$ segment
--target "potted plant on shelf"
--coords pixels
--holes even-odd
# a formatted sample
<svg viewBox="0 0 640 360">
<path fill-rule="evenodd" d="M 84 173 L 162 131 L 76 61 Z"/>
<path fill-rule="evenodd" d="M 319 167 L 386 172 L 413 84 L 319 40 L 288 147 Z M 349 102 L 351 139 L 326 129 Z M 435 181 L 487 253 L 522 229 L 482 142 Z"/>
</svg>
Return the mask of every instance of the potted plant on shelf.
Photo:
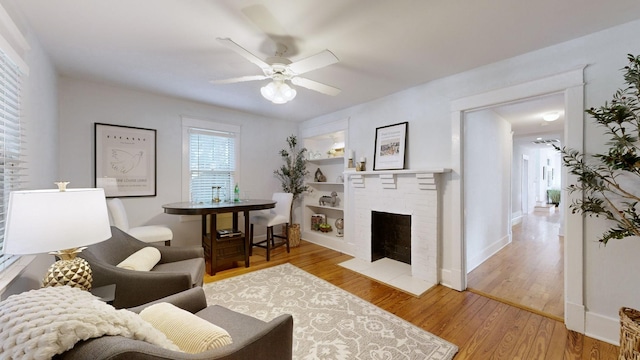
<svg viewBox="0 0 640 360">
<path fill-rule="evenodd" d="M 293 212 L 294 204 L 301 195 L 309 190 L 304 180 L 308 172 L 306 168 L 306 147 L 298 148 L 297 140 L 296 136 L 292 135 L 287 138 L 288 149 L 284 149 L 280 150 L 280 155 L 284 163 L 280 168 L 274 171 L 275 176 L 280 180 L 283 192 L 293 193 L 293 199 L 291 207 L 289 223 L 289 241 L 291 246 L 298 246 L 300 242 L 300 224 L 293 224 Z"/>
<path fill-rule="evenodd" d="M 580 199 L 574 200 L 570 206 L 571 212 L 610 219 L 614 225 L 599 237 L 598 241 L 606 245 L 610 239 L 621 239 L 633 236 L 640 236 L 640 194 L 638 190 L 640 183 L 640 148 L 638 147 L 640 139 L 640 56 L 628 55 L 629 65 L 623 68 L 626 87 L 617 91 L 610 104 L 606 102 L 603 106 L 586 110 L 598 124 L 606 128 L 605 134 L 609 135 L 608 148 L 606 152 L 589 156 L 573 149 L 555 147 L 561 152 L 563 164 L 567 167 L 570 173 L 578 177 L 578 184 L 569 185 L 568 192 L 582 191 L 585 195 Z"/>
</svg>

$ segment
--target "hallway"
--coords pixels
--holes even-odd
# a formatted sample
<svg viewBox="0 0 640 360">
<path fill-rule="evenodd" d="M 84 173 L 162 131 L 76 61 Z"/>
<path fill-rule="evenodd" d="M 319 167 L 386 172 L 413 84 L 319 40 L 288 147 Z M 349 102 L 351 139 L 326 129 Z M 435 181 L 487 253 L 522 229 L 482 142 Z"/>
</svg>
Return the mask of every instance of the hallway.
<svg viewBox="0 0 640 360">
<path fill-rule="evenodd" d="M 544 214 L 532 213 L 524 216 L 522 222 L 514 226 L 512 242 L 472 271 L 467 276 L 468 289 L 498 300 L 542 314 L 563 321 L 564 317 L 564 280 L 563 251 L 564 239 L 558 236 L 560 225 L 560 215 L 558 211 L 553 214 Z"/>
</svg>

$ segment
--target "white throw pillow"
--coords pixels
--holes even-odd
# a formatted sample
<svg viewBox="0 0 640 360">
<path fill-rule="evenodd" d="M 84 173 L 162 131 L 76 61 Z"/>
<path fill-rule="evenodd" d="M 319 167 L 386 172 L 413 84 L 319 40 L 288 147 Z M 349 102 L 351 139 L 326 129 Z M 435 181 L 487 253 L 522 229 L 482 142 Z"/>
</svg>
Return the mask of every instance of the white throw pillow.
<svg viewBox="0 0 640 360">
<path fill-rule="evenodd" d="M 157 303 L 146 308 L 139 314 L 143 319 L 162 332 L 176 345 L 185 352 L 194 354 L 224 346 L 232 343 L 232 339 L 227 331 L 187 311 L 168 303 Z"/>
<path fill-rule="evenodd" d="M 161 253 L 157 248 L 153 247 L 146 247 L 134 253 L 118 264 L 117 267 L 131 270 L 142 271 L 149 271 L 160 261 L 161 257 Z"/>
</svg>

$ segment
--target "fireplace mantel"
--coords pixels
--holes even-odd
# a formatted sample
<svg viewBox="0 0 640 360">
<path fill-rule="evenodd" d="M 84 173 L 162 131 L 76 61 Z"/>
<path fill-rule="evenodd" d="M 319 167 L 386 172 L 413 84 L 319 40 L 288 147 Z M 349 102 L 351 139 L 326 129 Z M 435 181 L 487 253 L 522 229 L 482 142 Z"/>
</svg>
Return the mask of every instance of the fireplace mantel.
<svg viewBox="0 0 640 360">
<path fill-rule="evenodd" d="M 349 176 L 356 175 L 372 175 L 395 174 L 413 174 L 436 173 L 446 173 L 452 170 L 448 168 L 434 168 L 432 169 L 423 169 L 415 170 L 411 169 L 395 170 L 388 170 L 366 171 L 362 171 L 348 170 L 344 172 Z"/>
<path fill-rule="evenodd" d="M 346 171 L 345 173 L 354 188 L 365 188 L 365 177 L 379 177 L 382 188 L 389 189 L 395 189 L 397 181 L 396 177 L 399 175 L 415 175 L 418 181 L 419 187 L 422 190 L 436 190 L 434 175 L 448 172 L 452 169 L 444 168 L 435 168 L 433 169 L 411 170 L 391 170 L 369 171 Z"/>
</svg>

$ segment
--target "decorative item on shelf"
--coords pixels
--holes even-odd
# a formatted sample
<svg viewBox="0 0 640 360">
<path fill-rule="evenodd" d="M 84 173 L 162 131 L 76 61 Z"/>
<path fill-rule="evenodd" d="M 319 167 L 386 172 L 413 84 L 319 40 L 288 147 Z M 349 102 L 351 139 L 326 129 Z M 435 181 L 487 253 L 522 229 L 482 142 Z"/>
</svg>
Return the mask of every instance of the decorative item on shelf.
<svg viewBox="0 0 640 360">
<path fill-rule="evenodd" d="M 333 148 L 328 151 L 327 152 L 328 157 L 339 157 L 344 156 L 344 148 Z"/>
<path fill-rule="evenodd" d="M 9 195 L 3 250 L 4 254 L 22 255 L 48 253 L 55 255 L 59 260 L 51 265 L 43 281 L 43 286 L 61 286 L 66 285 L 91 290 L 92 273 L 89 263 L 76 255 L 88 246 L 108 239 L 112 236 L 104 189 L 100 188 L 74 189 L 64 189 L 64 184 L 60 184 L 60 189 L 13 191 Z M 34 227 L 34 218 L 39 222 Z"/>
<path fill-rule="evenodd" d="M 212 186 L 212 202 L 216 203 L 221 201 L 220 196 L 220 192 L 221 186 Z"/>
<path fill-rule="evenodd" d="M 313 214 L 311 217 L 311 229 L 319 232 L 320 224 L 325 223 L 326 223 L 326 216 L 323 214 Z"/>
<path fill-rule="evenodd" d="M 336 178 L 336 182 L 339 183 L 343 183 L 344 181 L 344 177 L 341 175 L 340 175 Z"/>
<path fill-rule="evenodd" d="M 314 160 L 321 159 L 322 157 L 322 153 L 318 151 L 314 152 L 315 151 L 309 151 L 308 154 L 308 159 L 310 160 Z"/>
<path fill-rule="evenodd" d="M 335 224 L 334 224 L 337 230 L 337 235 L 335 236 L 341 237 L 343 236 L 344 222 L 343 218 L 338 218 L 337 220 L 336 218 Z"/>
<path fill-rule="evenodd" d="M 321 232 L 327 233 L 332 231 L 332 228 L 330 224 L 326 223 L 323 223 L 319 225 L 319 228 Z"/>
<path fill-rule="evenodd" d="M 335 207 L 337 206 L 339 202 L 339 198 L 337 196 L 337 191 L 332 191 L 331 196 L 327 196 L 325 195 L 320 197 L 319 201 L 319 205 L 324 206 L 330 206 Z"/>
<path fill-rule="evenodd" d="M 317 182 L 326 182 L 326 177 L 322 172 L 320 168 L 318 168 L 315 173 L 314 176 L 314 181 Z"/>
<path fill-rule="evenodd" d="M 305 183 L 305 176 L 309 173 L 306 169 L 306 148 L 297 148 L 297 140 L 296 136 L 292 135 L 286 139 L 289 148 L 280 150 L 280 155 L 284 163 L 280 168 L 274 171 L 274 175 L 280 180 L 283 192 L 293 193 L 293 200 L 291 204 L 291 208 L 289 222 L 289 240 L 290 246 L 297 247 L 300 243 L 300 224 L 293 223 L 293 208 L 296 201 L 300 196 L 310 189 Z"/>
<path fill-rule="evenodd" d="M 359 162 L 356 165 L 356 171 L 366 171 L 366 159 L 365 157 L 361 157 Z"/>
<path fill-rule="evenodd" d="M 349 150 L 348 157 L 348 163 L 347 167 L 349 168 L 353 168 L 355 167 L 354 162 L 354 152 L 353 150 Z"/>
</svg>

